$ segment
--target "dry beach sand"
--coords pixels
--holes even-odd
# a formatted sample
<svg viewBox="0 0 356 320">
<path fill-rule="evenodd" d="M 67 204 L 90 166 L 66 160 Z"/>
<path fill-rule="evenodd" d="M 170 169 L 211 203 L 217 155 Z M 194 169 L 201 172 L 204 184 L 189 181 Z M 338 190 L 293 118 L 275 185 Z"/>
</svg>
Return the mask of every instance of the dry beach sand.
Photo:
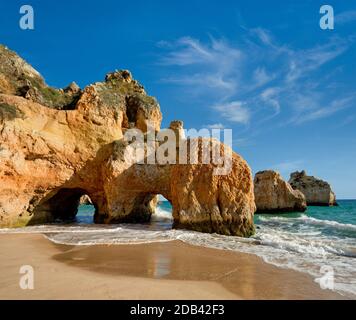
<svg viewBox="0 0 356 320">
<path fill-rule="evenodd" d="M 40 234 L 0 234 L 0 299 L 339 299 L 344 297 L 331 291 L 321 289 L 314 279 L 305 274 L 272 266 L 253 255 L 192 246 L 177 241 L 135 245 L 87 246 L 69 246 L 54 244 Z M 34 269 L 34 290 L 22 290 L 19 285 L 20 274 L 19 270 L 22 265 L 31 265 Z"/>
</svg>

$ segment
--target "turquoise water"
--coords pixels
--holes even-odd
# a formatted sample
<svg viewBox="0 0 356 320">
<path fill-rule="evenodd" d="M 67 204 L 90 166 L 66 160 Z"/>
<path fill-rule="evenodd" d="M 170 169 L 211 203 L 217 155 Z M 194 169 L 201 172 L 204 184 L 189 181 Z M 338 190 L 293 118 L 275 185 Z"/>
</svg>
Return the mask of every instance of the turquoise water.
<svg viewBox="0 0 356 320">
<path fill-rule="evenodd" d="M 329 246 L 328 250 L 337 252 L 342 255 L 348 255 L 352 257 L 356 257 L 356 200 L 338 200 L 339 206 L 331 207 L 309 207 L 305 213 L 273 214 L 265 214 L 255 215 L 255 225 L 263 228 L 267 227 L 279 231 L 289 232 L 293 234 L 300 234 L 304 240 L 317 240 L 314 238 L 324 239 Z"/>
<path fill-rule="evenodd" d="M 303 213 L 264 214 L 255 215 L 254 221 L 256 225 L 258 235 L 260 228 L 267 227 L 281 231 L 304 234 L 302 235 L 306 238 L 309 236 L 313 237 L 317 235 L 321 237 L 335 237 L 339 239 L 343 239 L 349 242 L 356 241 L 356 200 L 339 200 L 339 206 L 333 207 L 308 207 L 307 211 Z M 162 201 L 159 205 L 162 214 L 159 219 L 154 219 L 153 224 L 156 227 L 160 227 L 163 229 L 170 229 L 172 221 L 171 216 L 172 207 L 168 201 Z M 94 207 L 90 205 L 82 205 L 79 210 L 78 214 L 75 221 L 80 224 L 91 224 L 93 221 Z M 167 219 L 163 219 L 165 212 Z"/>
<path fill-rule="evenodd" d="M 93 221 L 94 213 L 95 209 L 93 205 L 81 205 L 79 208 L 78 213 L 76 216 L 76 222 L 80 224 L 89 224 L 93 223 Z"/>
<path fill-rule="evenodd" d="M 305 213 L 309 216 L 317 219 L 328 220 L 332 220 L 341 223 L 348 224 L 352 224 L 356 225 L 356 200 L 339 200 L 338 202 L 339 206 L 331 207 L 324 207 L 310 206 Z M 290 213 L 288 214 L 278 214 L 278 216 L 286 216 L 291 218 L 300 216 L 300 213 Z M 258 220 L 259 214 L 254 217 L 256 218 L 255 222 L 258 223 L 259 219 Z"/>
<path fill-rule="evenodd" d="M 341 223 L 348 224 L 352 224 L 356 225 L 356 200 L 339 200 L 338 202 L 339 206 L 331 207 L 308 207 L 307 214 L 312 217 L 319 219 L 328 220 L 333 220 Z"/>
<path fill-rule="evenodd" d="M 172 229 L 172 209 L 169 203 L 165 201 L 160 203 L 151 219 L 151 223 L 138 224 L 98 225 L 93 224 L 94 207 L 90 206 L 80 206 L 76 222 L 64 225 L 60 223 L 49 225 L 36 226 L 19 229 L 2 229 L 0 232 L 7 232 L 44 233 L 49 240 L 58 243 L 76 245 L 114 244 L 132 244 L 179 240 L 193 245 L 248 253 L 257 255 L 266 262 L 280 267 L 296 270 L 310 275 L 316 280 L 323 276 L 322 269 L 326 266 L 333 269 L 334 277 L 334 290 L 352 298 L 356 298 L 356 200 L 339 200 L 339 207 L 309 207 L 305 213 L 274 214 L 265 214 L 255 215 L 256 234 L 250 238 L 244 238 L 211 234 L 205 234 L 192 231 Z"/>
</svg>

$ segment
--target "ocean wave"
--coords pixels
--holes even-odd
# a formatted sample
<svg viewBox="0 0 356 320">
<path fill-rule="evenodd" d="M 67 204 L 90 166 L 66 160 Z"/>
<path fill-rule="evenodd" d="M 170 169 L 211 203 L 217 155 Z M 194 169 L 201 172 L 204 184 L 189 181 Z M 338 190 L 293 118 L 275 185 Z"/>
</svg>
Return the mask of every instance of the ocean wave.
<svg viewBox="0 0 356 320">
<path fill-rule="evenodd" d="M 309 233 L 290 233 L 277 230 L 273 228 L 263 227 L 259 233 L 255 237 L 259 240 L 262 245 L 270 246 L 292 252 L 296 252 L 313 256 L 326 257 L 331 254 L 335 255 L 351 257 L 356 257 L 356 248 L 355 243 L 351 243 L 344 239 L 340 239 L 322 236 L 318 233 L 311 232 Z"/>
<path fill-rule="evenodd" d="M 71 239 L 67 237 L 58 237 L 58 234 L 56 235 L 43 234 L 44 237 L 54 243 L 62 245 L 88 246 L 95 245 L 132 245 L 145 244 L 161 242 L 170 242 L 175 240 L 173 239 L 156 239 L 158 238 L 152 239 L 124 239 L 110 239 L 100 238 L 95 240 L 91 239 L 84 239 L 80 240 L 76 239 Z"/>
<path fill-rule="evenodd" d="M 324 226 L 329 226 L 335 228 L 346 230 L 349 230 L 356 231 L 356 225 L 348 224 L 346 224 L 331 220 L 323 220 L 311 217 L 305 215 L 297 219 L 304 221 L 302 222 L 305 222 L 311 224 L 319 225 Z"/>
<path fill-rule="evenodd" d="M 277 217 L 273 216 L 269 217 L 260 216 L 259 219 L 260 221 L 267 222 L 271 221 L 280 222 L 292 223 L 296 221 L 300 221 L 304 223 L 309 224 L 323 226 L 327 226 L 339 229 L 347 230 L 356 231 L 356 225 L 350 224 L 346 224 L 342 223 L 332 220 L 324 220 L 311 217 L 308 216 L 303 214 L 299 217 L 294 218 L 286 217 Z"/>
<path fill-rule="evenodd" d="M 0 234 L 17 234 L 17 233 L 21 234 L 54 233 L 93 233 L 98 232 L 107 233 L 114 233 L 123 228 L 112 225 L 101 226 L 99 228 L 98 225 L 90 225 L 70 226 L 54 225 L 48 225 L 41 225 L 25 227 L 17 228 L 6 228 L 0 229 Z"/>
</svg>

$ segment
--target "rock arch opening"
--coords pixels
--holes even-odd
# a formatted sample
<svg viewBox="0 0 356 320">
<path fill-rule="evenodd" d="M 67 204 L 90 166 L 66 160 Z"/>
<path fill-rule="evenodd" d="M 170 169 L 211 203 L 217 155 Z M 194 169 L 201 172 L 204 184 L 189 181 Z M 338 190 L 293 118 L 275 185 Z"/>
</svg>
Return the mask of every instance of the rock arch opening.
<svg viewBox="0 0 356 320">
<path fill-rule="evenodd" d="M 92 201 L 86 190 L 79 188 L 63 188 L 54 192 L 43 200 L 36 208 L 34 212 L 34 221 L 39 220 L 49 222 L 74 222 L 76 221 L 88 223 L 93 223 L 95 219 L 95 215 L 97 211 L 97 206 Z"/>
<path fill-rule="evenodd" d="M 75 218 L 78 223 L 90 224 L 94 223 L 94 218 L 96 209 L 89 195 L 85 194 L 80 197 L 78 211 Z"/>
<path fill-rule="evenodd" d="M 167 229 L 171 229 L 173 225 L 173 210 L 171 202 L 167 199 L 161 195 L 157 195 L 157 204 L 154 212 L 151 217 L 151 224 L 159 227 L 160 228 Z"/>
</svg>

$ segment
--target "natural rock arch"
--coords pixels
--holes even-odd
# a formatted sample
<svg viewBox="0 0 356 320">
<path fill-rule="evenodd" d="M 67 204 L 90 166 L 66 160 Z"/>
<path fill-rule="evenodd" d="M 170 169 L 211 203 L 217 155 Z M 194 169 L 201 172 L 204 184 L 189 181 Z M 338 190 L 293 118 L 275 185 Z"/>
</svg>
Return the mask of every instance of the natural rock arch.
<svg viewBox="0 0 356 320">
<path fill-rule="evenodd" d="M 69 221 L 74 219 L 78 212 L 78 208 L 80 204 L 80 200 L 83 195 L 87 195 L 89 193 L 85 190 L 80 188 L 60 188 L 52 192 L 46 197 L 39 202 L 35 207 L 33 211 L 33 218 L 28 224 L 36 224 L 36 221 L 43 221 L 50 222 L 58 220 Z M 95 201 L 93 204 L 95 208 L 97 207 Z M 95 220 L 95 214 L 94 216 L 94 222 Z M 95 209 L 96 214 L 97 210 Z"/>
<path fill-rule="evenodd" d="M 110 165 L 107 169 L 106 175 L 112 177 L 104 184 L 104 188 L 112 197 L 108 199 L 106 212 L 109 213 L 106 222 L 125 222 L 135 218 L 136 203 L 143 203 L 136 200 L 144 195 L 152 195 L 161 194 L 172 203 L 173 228 L 182 228 L 206 232 L 213 232 L 230 235 L 251 235 L 254 231 L 252 218 L 255 208 L 254 199 L 251 195 L 253 188 L 250 170 L 247 163 L 234 153 L 232 161 L 233 165 L 232 172 L 228 175 L 216 176 L 213 171 L 215 166 L 211 164 L 179 165 L 181 164 L 159 166 L 155 165 L 135 164 L 127 168 L 125 162 L 119 159 L 109 161 Z M 148 208 L 147 215 L 147 220 L 152 213 Z"/>
<path fill-rule="evenodd" d="M 155 132 L 159 132 L 162 117 L 158 103 L 155 99 L 147 95 L 143 87 L 133 79 L 128 71 L 117 71 L 107 75 L 104 82 L 89 85 L 82 91 L 76 87 L 59 90 L 47 86 L 40 75 L 15 54 L 0 46 L 1 58 L 0 65 L 7 65 L 0 87 L 0 226 L 12 227 L 51 221 L 56 217 L 71 217 L 75 215 L 77 202 L 82 194 L 88 194 L 95 205 L 95 223 L 139 222 L 148 221 L 154 209 L 157 194 L 161 194 L 172 203 L 174 227 L 230 235 L 249 236 L 254 232 L 253 217 L 255 208 L 251 170 L 244 160 L 221 143 L 217 145 L 222 153 L 229 151 L 232 155 L 232 171 L 225 175 L 214 175 L 216 165 L 211 163 L 181 164 L 140 164 L 128 161 L 124 157 L 127 144 L 123 140 L 123 136 L 128 129 L 135 128 L 147 133 L 149 123 Z M 175 121 L 171 127 L 177 130 L 176 140 L 181 139 L 182 123 Z M 12 65 L 17 68 L 16 72 L 11 72 Z M 17 84 L 10 88 L 7 84 Z"/>
</svg>

